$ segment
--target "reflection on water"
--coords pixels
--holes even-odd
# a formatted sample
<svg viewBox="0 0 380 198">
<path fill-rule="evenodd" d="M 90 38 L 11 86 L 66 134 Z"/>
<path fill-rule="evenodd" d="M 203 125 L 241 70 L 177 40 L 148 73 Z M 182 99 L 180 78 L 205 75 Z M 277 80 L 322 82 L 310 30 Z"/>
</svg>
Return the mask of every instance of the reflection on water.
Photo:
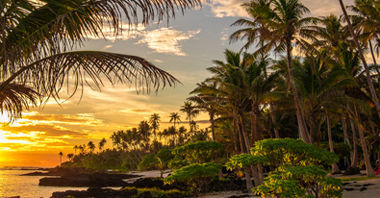
<svg viewBox="0 0 380 198">
<path fill-rule="evenodd" d="M 38 186 L 39 180 L 42 176 L 18 176 L 26 173 L 35 172 L 32 170 L 0 170 L 0 197 L 20 196 L 22 198 L 36 198 L 40 197 L 47 198 L 51 196 L 53 192 L 59 191 L 74 190 L 85 190 L 88 188 L 80 187 L 52 187 Z"/>
</svg>

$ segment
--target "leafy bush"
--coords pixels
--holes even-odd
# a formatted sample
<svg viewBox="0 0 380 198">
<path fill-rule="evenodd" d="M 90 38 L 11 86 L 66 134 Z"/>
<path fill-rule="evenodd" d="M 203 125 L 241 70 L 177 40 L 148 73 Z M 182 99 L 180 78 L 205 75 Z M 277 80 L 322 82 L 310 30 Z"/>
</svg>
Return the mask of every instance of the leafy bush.
<svg viewBox="0 0 380 198">
<path fill-rule="evenodd" d="M 263 184 L 253 188 L 253 192 L 258 195 L 265 197 L 287 197 L 291 198 L 306 197 L 330 197 L 328 198 L 341 197 L 342 195 L 342 185 L 340 180 L 330 177 L 326 177 L 327 173 L 326 171 L 313 165 L 308 166 L 296 166 L 285 168 L 280 168 L 277 170 L 270 173 L 265 179 Z"/>
<path fill-rule="evenodd" d="M 138 170 L 142 171 L 149 170 L 156 170 L 161 169 L 161 163 L 159 158 L 154 154 L 149 154 L 145 156 L 144 156 L 141 162 L 140 162 L 138 166 Z"/>
<path fill-rule="evenodd" d="M 172 168 L 178 168 L 189 164 L 196 163 L 202 163 L 214 161 L 219 157 L 222 150 L 222 146 L 221 144 L 216 142 L 199 141 L 197 142 L 189 143 L 179 147 L 175 148 L 172 152 L 172 154 L 176 157 L 171 161 L 169 166 Z"/>
<path fill-rule="evenodd" d="M 198 163 L 194 163 L 190 165 L 188 165 L 176 170 L 171 175 L 164 179 L 164 182 L 169 184 L 174 182 L 176 181 L 185 182 L 191 188 L 190 191 L 196 194 L 201 192 L 205 192 L 206 191 L 208 186 L 218 175 L 218 174 L 222 167 L 222 165 L 214 163 L 204 163 L 200 164 Z"/>
<path fill-rule="evenodd" d="M 269 167 L 272 171 L 265 179 L 262 185 L 253 188 L 253 192 L 264 197 L 342 197 L 342 186 L 341 181 L 327 176 L 327 172 L 323 168 L 337 161 L 338 157 L 334 154 L 310 144 L 307 144 L 300 140 L 288 138 L 284 139 L 268 139 L 257 141 L 251 151 L 252 155 L 248 154 L 243 154 L 232 156 L 226 165 L 228 169 L 234 169 L 238 167 L 243 168 L 258 164 L 265 165 Z"/>
<path fill-rule="evenodd" d="M 268 165 L 275 168 L 281 166 L 314 165 L 312 164 L 325 165 L 330 165 L 340 159 L 335 154 L 313 145 L 304 143 L 302 140 L 298 139 L 285 138 L 283 139 L 267 139 L 256 142 L 254 147 L 251 149 L 251 153 L 255 156 L 265 158 L 264 164 Z"/>
<path fill-rule="evenodd" d="M 171 150 L 164 148 L 163 148 L 156 154 L 149 154 L 143 157 L 142 161 L 140 162 L 138 166 L 138 170 L 142 171 L 147 170 L 160 170 L 161 172 L 161 178 L 163 175 L 163 171 L 168 168 L 168 163 L 173 157 Z"/>
</svg>

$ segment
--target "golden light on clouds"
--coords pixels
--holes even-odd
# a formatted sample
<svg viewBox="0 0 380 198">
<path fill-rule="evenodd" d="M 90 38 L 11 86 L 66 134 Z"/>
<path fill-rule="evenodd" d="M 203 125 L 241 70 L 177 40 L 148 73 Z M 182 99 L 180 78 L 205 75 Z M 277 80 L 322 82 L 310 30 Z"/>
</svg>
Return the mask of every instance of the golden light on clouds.
<svg viewBox="0 0 380 198">
<path fill-rule="evenodd" d="M 173 29 L 174 28 L 162 28 L 151 31 L 149 31 L 142 35 L 142 39 L 141 39 L 136 43 L 141 44 L 145 44 L 151 49 L 158 53 L 165 53 L 172 54 L 178 56 L 186 56 L 186 55 L 185 51 L 184 53 L 180 44 L 181 41 L 188 40 L 201 32 L 198 30 L 185 32 Z"/>
</svg>

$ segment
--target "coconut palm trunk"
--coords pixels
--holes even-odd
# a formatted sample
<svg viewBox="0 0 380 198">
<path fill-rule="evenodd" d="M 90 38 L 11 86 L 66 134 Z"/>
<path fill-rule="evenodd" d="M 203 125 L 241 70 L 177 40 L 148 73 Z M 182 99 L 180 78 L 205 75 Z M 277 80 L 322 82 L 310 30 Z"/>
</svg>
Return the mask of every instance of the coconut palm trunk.
<svg viewBox="0 0 380 198">
<path fill-rule="evenodd" d="M 287 61 L 288 79 L 293 93 L 294 101 L 296 108 L 296 112 L 297 120 L 299 131 L 300 138 L 305 142 L 307 143 L 311 143 L 311 141 L 306 124 L 301 104 L 299 98 L 299 97 L 295 83 L 293 74 L 292 69 L 292 53 L 291 40 L 289 37 L 286 43 L 287 57 Z"/>
<path fill-rule="evenodd" d="M 356 119 L 359 133 L 363 154 L 366 168 L 366 172 L 367 176 L 376 176 L 374 169 L 372 167 L 368 150 L 367 145 L 364 134 L 364 128 L 361 122 L 360 115 L 358 114 L 356 106 L 354 106 L 354 109 L 357 120 Z"/>
<path fill-rule="evenodd" d="M 371 54 L 373 60 L 373 64 L 377 65 L 377 63 L 374 52 L 372 44 L 372 42 L 373 41 L 369 40 L 369 46 Z M 378 74 L 380 74 L 378 68 L 376 68 Z"/>
<path fill-rule="evenodd" d="M 215 124 L 214 115 L 215 117 L 214 113 L 210 113 L 210 120 L 209 120 L 211 125 L 211 129 L 212 141 L 215 141 Z"/>
<path fill-rule="evenodd" d="M 328 132 L 328 136 L 329 148 L 330 152 L 335 153 L 334 150 L 333 142 L 332 137 L 331 126 L 329 114 L 326 110 L 326 117 Z M 332 173 L 334 174 L 339 172 L 339 168 L 335 162 L 332 165 Z"/>
<path fill-rule="evenodd" d="M 379 117 L 380 119 L 380 105 L 377 94 L 374 87 L 369 70 L 367 63 L 364 56 L 358 40 L 356 35 L 353 29 L 352 25 L 345 8 L 344 4 L 342 0 L 339 0 L 340 5 L 347 23 L 348 28 L 354 41 L 359 54 L 360 58 L 365 69 L 367 83 L 369 87 L 370 93 L 372 97 L 374 103 Z"/>
<path fill-rule="evenodd" d="M 238 132 L 240 141 L 241 153 L 249 153 L 249 143 L 247 146 L 246 141 L 244 136 L 244 132 L 239 122 L 239 120 L 236 111 L 234 111 L 234 122 L 238 129 Z M 251 174 L 249 168 L 247 167 L 248 168 L 244 168 L 244 173 L 246 181 L 246 186 L 248 191 L 250 192 L 253 187 L 253 184 L 251 178 Z"/>
<path fill-rule="evenodd" d="M 271 119 L 272 121 L 275 126 L 274 128 L 275 138 L 280 138 L 279 132 L 277 128 L 276 127 L 276 120 L 274 112 L 273 104 L 271 102 L 270 105 L 270 111 Z"/>
<path fill-rule="evenodd" d="M 341 120 L 343 131 L 344 138 L 344 142 L 350 149 L 351 150 L 352 150 L 352 146 L 349 139 L 347 125 L 347 121 L 345 117 L 342 117 Z M 348 168 L 350 165 L 350 159 L 349 157 L 345 157 L 345 163 Z"/>
</svg>

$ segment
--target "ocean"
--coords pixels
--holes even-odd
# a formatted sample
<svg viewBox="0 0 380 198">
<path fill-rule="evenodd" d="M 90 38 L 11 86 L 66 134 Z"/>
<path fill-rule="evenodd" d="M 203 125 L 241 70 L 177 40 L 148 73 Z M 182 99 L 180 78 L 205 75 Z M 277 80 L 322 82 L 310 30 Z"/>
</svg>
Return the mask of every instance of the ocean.
<svg viewBox="0 0 380 198">
<path fill-rule="evenodd" d="M 19 176 L 22 174 L 33 172 L 36 170 L 5 169 L 0 169 L 0 198 L 16 196 L 20 196 L 22 198 L 39 198 L 41 197 L 46 198 L 51 197 L 52 193 L 57 191 L 76 190 L 86 190 L 86 187 L 56 187 L 38 186 L 39 180 L 45 176 Z"/>
</svg>

